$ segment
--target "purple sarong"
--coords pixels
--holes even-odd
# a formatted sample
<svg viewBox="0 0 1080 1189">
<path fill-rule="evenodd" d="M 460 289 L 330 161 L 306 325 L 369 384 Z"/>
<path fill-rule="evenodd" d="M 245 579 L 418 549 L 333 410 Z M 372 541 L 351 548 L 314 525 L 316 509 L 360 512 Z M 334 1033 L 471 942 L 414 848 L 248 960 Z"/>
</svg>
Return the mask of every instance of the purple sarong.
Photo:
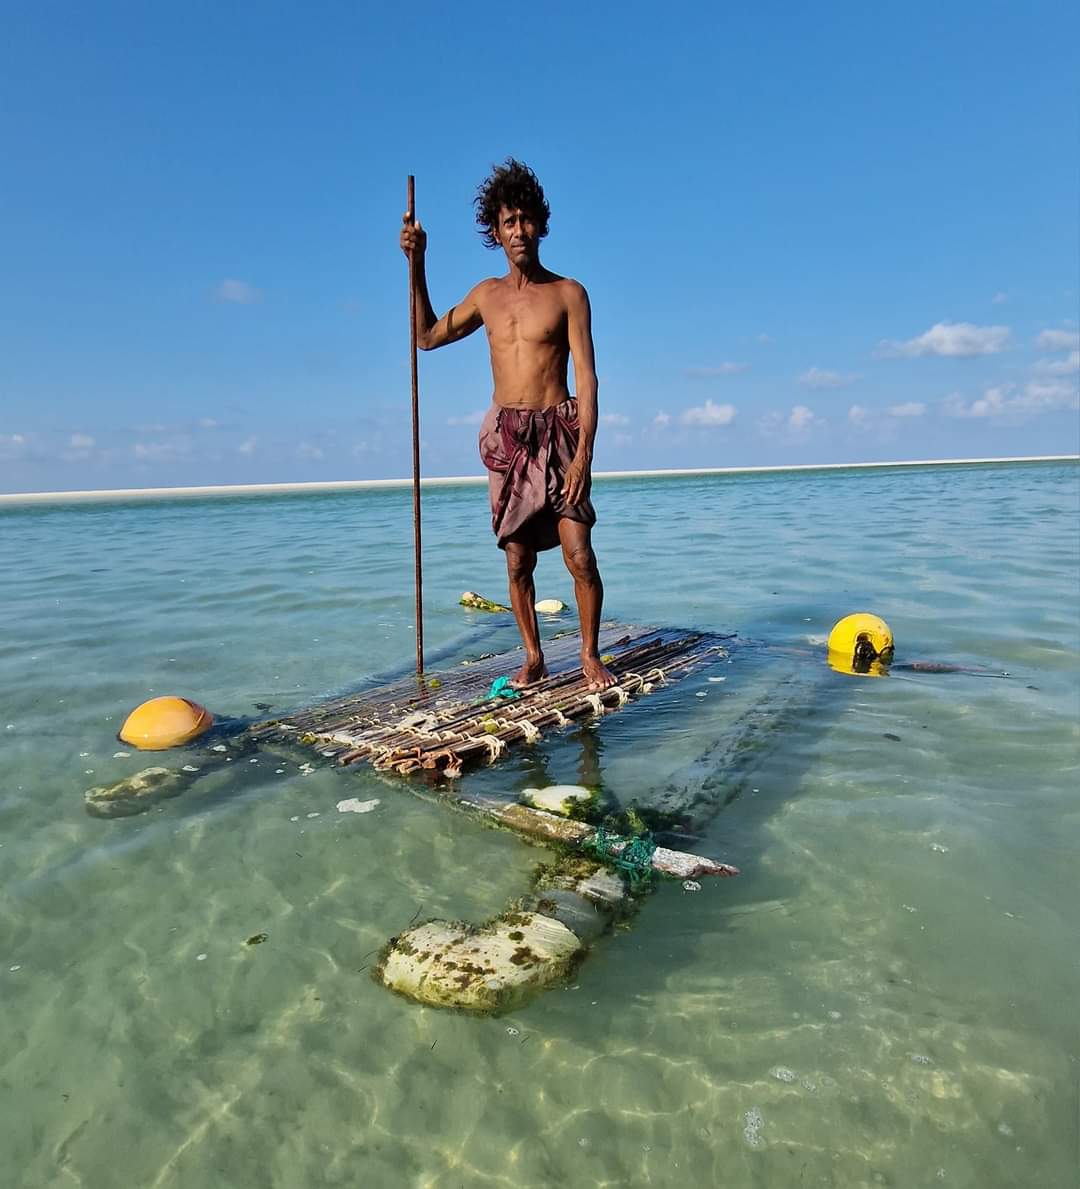
<svg viewBox="0 0 1080 1189">
<path fill-rule="evenodd" d="M 596 520 L 595 510 L 588 496 L 575 504 L 567 504 L 562 493 L 565 472 L 575 454 L 580 439 L 576 399 L 569 397 L 557 405 L 541 410 L 503 408 L 493 404 L 486 414 L 479 433 L 480 455 L 489 473 L 489 489 L 492 511 L 492 526 L 501 549 L 511 540 L 541 552 L 559 545 L 558 520 L 565 517 L 592 526 Z"/>
</svg>

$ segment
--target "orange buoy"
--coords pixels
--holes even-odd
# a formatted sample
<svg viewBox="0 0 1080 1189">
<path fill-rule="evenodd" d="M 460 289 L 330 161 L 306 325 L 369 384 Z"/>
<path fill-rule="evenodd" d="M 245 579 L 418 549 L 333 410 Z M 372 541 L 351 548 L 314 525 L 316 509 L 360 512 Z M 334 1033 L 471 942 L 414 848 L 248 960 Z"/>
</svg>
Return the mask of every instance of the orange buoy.
<svg viewBox="0 0 1080 1189">
<path fill-rule="evenodd" d="M 121 740 L 140 750 L 163 750 L 184 744 L 205 732 L 214 723 L 213 715 L 202 706 L 188 699 L 174 696 L 160 696 L 143 703 L 129 714 L 118 735 Z"/>
</svg>

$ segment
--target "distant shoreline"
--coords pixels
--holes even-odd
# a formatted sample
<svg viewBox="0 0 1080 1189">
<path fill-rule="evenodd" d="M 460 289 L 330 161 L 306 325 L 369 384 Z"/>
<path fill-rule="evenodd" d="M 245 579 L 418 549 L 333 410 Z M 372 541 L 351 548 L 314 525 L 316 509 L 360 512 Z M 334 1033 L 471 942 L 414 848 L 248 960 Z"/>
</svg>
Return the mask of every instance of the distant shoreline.
<svg viewBox="0 0 1080 1189">
<path fill-rule="evenodd" d="M 282 483 L 20 493 L 0 493 L 0 505 L 79 502 L 101 502 L 131 500 L 155 500 L 267 494 L 309 494 L 342 491 L 405 488 L 412 486 L 411 478 Z M 597 481 L 627 479 L 826 471 L 937 467 L 942 466 L 979 466 L 1022 463 L 1080 462 L 1080 454 L 1065 455 L 840 463 L 595 472 L 593 478 Z M 487 476 L 423 477 L 421 487 L 482 485 L 487 483 Z"/>
</svg>

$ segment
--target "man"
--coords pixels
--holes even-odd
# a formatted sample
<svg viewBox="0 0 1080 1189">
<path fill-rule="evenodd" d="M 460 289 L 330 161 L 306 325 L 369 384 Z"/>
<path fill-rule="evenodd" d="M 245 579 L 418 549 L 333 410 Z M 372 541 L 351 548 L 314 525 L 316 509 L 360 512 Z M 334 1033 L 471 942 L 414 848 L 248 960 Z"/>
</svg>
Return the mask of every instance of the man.
<svg viewBox="0 0 1080 1189">
<path fill-rule="evenodd" d="M 487 246 L 504 250 L 508 268 L 505 276 L 483 280 L 443 316 L 437 317 L 429 299 L 425 270 L 426 232 L 406 214 L 400 236 L 401 248 L 415 260 L 414 287 L 418 347 L 428 351 L 459 340 L 486 327 L 494 384 L 493 402 L 478 436 L 481 456 L 488 470 L 493 529 L 506 556 L 511 604 L 525 646 L 525 662 L 510 683 L 520 688 L 547 676 L 536 617 L 533 576 L 538 552 L 559 546 L 574 583 L 581 624 L 583 673 L 591 690 L 607 688 L 616 680 L 600 660 L 598 640 L 603 588 L 589 534 L 596 517 L 590 498 L 592 454 L 597 424 L 597 389 L 588 295 L 580 283 L 547 270 L 539 260 L 539 241 L 547 234 L 550 209 L 534 172 L 511 157 L 482 184 L 476 197 L 477 221 Z M 568 360 L 573 357 L 576 396 L 571 398 L 567 385 Z"/>
</svg>

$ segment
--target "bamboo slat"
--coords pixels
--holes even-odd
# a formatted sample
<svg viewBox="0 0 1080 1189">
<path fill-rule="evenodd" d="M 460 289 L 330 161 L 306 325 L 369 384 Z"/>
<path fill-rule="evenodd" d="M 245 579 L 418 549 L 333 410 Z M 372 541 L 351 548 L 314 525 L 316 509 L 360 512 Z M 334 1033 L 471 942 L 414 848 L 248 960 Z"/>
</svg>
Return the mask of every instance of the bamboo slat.
<svg viewBox="0 0 1080 1189">
<path fill-rule="evenodd" d="M 590 693 L 579 664 L 580 636 L 575 632 L 544 644 L 549 676 L 525 689 L 513 700 L 485 701 L 493 678 L 514 672 L 521 653 L 504 653 L 419 678 L 414 676 L 326 702 L 293 715 L 254 724 L 252 734 L 256 740 L 278 739 L 312 746 L 341 765 L 367 761 L 377 770 L 405 774 L 423 769 L 437 770 L 450 777 L 460 776 L 465 764 L 479 760 L 496 761 L 508 747 L 536 742 L 546 730 L 565 726 L 573 720 L 614 712 L 631 699 L 727 655 L 722 638 L 705 633 L 606 625 L 599 644 L 617 684 L 605 690 Z"/>
</svg>

